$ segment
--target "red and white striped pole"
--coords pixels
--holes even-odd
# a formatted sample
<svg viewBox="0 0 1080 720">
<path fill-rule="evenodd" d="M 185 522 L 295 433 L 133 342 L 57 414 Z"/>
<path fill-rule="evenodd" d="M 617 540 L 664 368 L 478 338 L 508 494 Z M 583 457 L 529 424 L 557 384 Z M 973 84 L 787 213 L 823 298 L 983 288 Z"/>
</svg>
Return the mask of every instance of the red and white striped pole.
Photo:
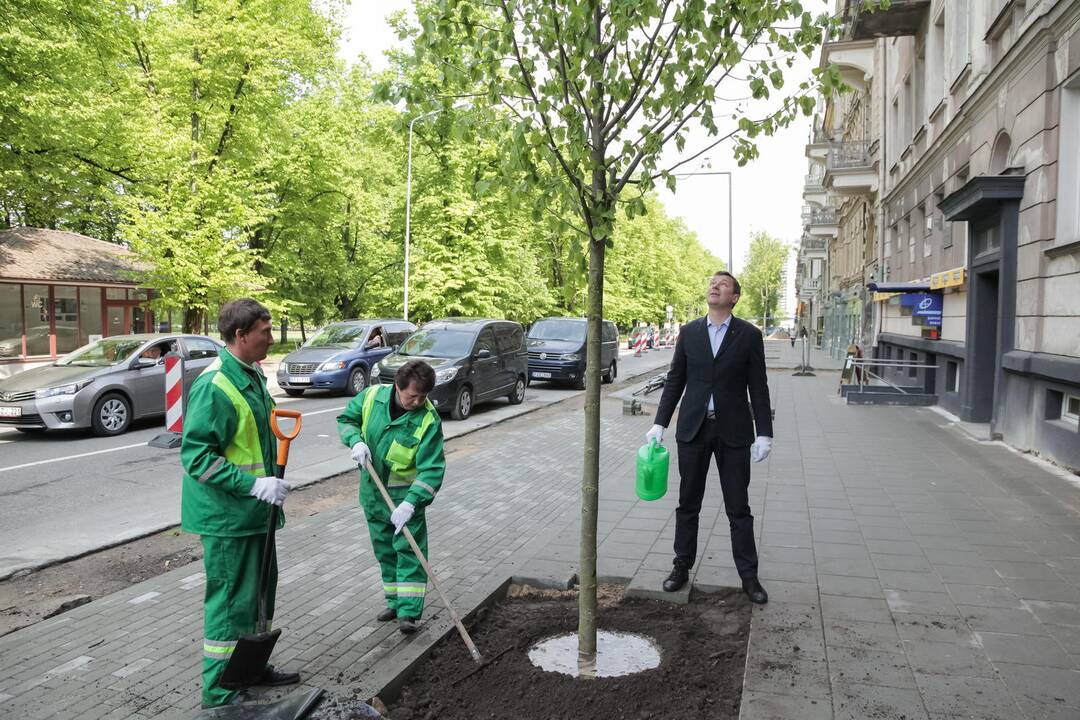
<svg viewBox="0 0 1080 720">
<path fill-rule="evenodd" d="M 184 361 L 181 353 L 171 352 L 164 355 L 165 372 L 164 381 L 166 414 L 165 425 L 165 432 L 159 434 L 149 441 L 148 445 L 161 448 L 174 449 L 180 446 L 182 440 L 183 424 L 184 390 Z"/>
<path fill-rule="evenodd" d="M 176 353 L 168 353 L 165 357 L 166 426 L 167 432 L 183 433 L 183 389 L 184 365 L 182 357 Z"/>
</svg>

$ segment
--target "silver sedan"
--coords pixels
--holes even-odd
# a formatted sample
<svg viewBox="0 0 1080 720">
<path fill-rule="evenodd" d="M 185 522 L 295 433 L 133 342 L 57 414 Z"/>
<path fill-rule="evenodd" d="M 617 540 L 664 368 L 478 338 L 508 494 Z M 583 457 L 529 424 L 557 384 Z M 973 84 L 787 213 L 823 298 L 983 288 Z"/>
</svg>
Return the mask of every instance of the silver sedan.
<svg viewBox="0 0 1080 720">
<path fill-rule="evenodd" d="M 0 427 L 13 427 L 25 433 L 47 429 L 92 428 L 96 435 L 109 436 L 124 433 L 135 419 L 165 414 L 165 377 L 164 354 L 176 352 L 184 359 L 184 393 L 202 370 L 216 359 L 223 344 L 206 336 L 181 334 L 165 335 L 142 334 L 106 337 L 84 346 L 48 365 L 31 369 L 0 381 Z"/>
</svg>

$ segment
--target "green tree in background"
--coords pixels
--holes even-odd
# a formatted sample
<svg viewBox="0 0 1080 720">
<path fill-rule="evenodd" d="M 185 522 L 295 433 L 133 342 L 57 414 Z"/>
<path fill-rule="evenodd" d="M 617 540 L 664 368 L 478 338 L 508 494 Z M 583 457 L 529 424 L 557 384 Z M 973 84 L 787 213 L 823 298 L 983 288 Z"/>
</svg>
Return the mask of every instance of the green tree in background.
<svg viewBox="0 0 1080 720">
<path fill-rule="evenodd" d="M 673 167 L 661 167 L 661 156 L 670 142 L 682 152 L 691 124 L 699 124 L 720 142 L 731 141 L 740 164 L 757 155 L 754 138 L 788 124 L 799 112 L 812 113 L 817 83 L 805 82 L 761 118 L 733 115 L 730 122 L 722 118 L 734 109 L 717 98 L 749 95 L 763 101 L 784 87 L 784 71 L 797 51 L 811 56 L 833 23 L 826 15 L 814 18 L 797 2 L 786 0 L 732 0 L 724 2 L 653 0 L 635 2 L 534 0 L 447 0 L 417 6 L 422 32 L 416 43 L 421 59 L 428 56 L 443 80 L 443 105 L 454 95 L 479 95 L 477 104 L 511 117 L 513 139 L 503 150 L 511 168 L 526 174 L 533 183 L 532 201 L 535 217 L 552 207 L 571 209 L 581 234 L 575 236 L 588 260 L 588 344 L 582 509 L 578 648 L 582 667 L 586 672 L 596 657 L 596 526 L 599 465 L 600 335 L 604 304 L 606 250 L 614 244 L 617 212 L 621 208 L 629 218 L 645 213 L 647 193 L 658 179 L 674 187 Z M 818 75 L 827 94 L 838 81 L 835 71 Z M 421 91 L 407 97 L 414 102 L 431 94 Z"/>
<path fill-rule="evenodd" d="M 781 277 L 790 249 L 786 244 L 764 232 L 757 232 L 752 235 L 750 246 L 745 259 L 744 268 L 739 278 L 742 292 L 738 306 L 739 314 L 760 325 L 763 329 L 775 324 L 780 300 L 784 292 L 784 288 Z"/>
</svg>

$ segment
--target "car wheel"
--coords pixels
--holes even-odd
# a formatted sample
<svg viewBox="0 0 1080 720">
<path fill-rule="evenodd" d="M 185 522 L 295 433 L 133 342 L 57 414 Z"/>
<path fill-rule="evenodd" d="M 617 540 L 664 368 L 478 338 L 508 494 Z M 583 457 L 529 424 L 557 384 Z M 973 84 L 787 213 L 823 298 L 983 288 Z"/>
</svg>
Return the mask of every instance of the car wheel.
<svg viewBox="0 0 1080 720">
<path fill-rule="evenodd" d="M 132 418 L 131 404 L 124 396 L 114 393 L 109 393 L 98 399 L 94 406 L 92 416 L 92 428 L 94 433 L 99 436 L 111 436 L 118 435 L 126 431 L 130 425 Z"/>
<path fill-rule="evenodd" d="M 603 384 L 609 384 L 613 383 L 617 376 L 617 363 L 613 360 L 610 365 L 607 372 L 603 375 Z"/>
<path fill-rule="evenodd" d="M 358 366 L 350 373 L 348 381 L 347 390 L 354 395 L 358 394 L 364 390 L 367 386 L 369 378 L 367 370 L 363 366 Z"/>
<path fill-rule="evenodd" d="M 522 403 L 525 397 L 525 392 L 526 382 L 524 377 L 519 377 L 516 382 L 513 391 L 508 395 L 509 403 L 512 405 L 517 405 Z"/>
<path fill-rule="evenodd" d="M 451 417 L 455 420 L 463 420 L 469 417 L 473 408 L 473 396 L 470 386 L 462 386 L 459 390 L 451 411 Z"/>
<path fill-rule="evenodd" d="M 290 397 L 302 397 L 305 391 L 302 389 L 297 389 L 285 388 L 284 390 L 286 394 Z"/>
</svg>

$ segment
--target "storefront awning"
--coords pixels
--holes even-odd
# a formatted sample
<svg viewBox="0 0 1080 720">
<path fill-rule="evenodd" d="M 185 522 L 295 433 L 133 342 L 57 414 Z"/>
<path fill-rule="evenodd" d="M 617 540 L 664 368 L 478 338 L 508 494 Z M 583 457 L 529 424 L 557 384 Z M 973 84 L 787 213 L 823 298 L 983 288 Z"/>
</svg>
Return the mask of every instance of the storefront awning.
<svg viewBox="0 0 1080 720">
<path fill-rule="evenodd" d="M 930 283 L 898 283 L 876 282 L 867 283 L 867 289 L 874 292 L 889 293 L 921 293 L 928 292 L 932 289 Z"/>
</svg>

